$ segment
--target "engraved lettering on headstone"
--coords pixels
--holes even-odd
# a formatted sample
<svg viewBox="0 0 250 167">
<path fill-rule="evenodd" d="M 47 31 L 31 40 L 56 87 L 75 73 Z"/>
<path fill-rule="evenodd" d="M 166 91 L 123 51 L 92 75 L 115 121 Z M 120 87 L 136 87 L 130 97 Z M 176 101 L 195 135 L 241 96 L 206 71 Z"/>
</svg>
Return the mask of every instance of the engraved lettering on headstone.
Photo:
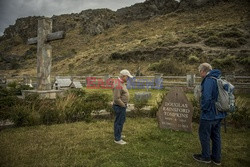
<svg viewBox="0 0 250 167">
<path fill-rule="evenodd" d="M 192 130 L 192 121 L 193 107 L 191 103 L 188 100 L 186 96 L 181 88 L 174 88 L 170 90 L 170 91 L 165 97 L 161 106 L 159 109 L 157 116 L 160 129 L 161 128 L 166 128 L 176 130 L 186 131 L 191 132 Z"/>
</svg>

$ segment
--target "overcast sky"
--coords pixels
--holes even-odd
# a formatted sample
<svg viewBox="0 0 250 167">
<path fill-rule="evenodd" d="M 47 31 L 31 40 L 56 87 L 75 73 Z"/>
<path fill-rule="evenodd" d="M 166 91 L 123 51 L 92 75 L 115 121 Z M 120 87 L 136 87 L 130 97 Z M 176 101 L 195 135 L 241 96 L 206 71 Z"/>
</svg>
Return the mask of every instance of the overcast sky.
<svg viewBox="0 0 250 167">
<path fill-rule="evenodd" d="M 104 8 L 108 8 L 114 11 L 123 7 L 130 6 L 136 3 L 143 2 L 146 0 L 0 0 L 0 36 L 3 35 L 4 29 L 11 25 L 15 24 L 16 19 L 18 18 L 30 16 L 46 16 L 50 17 L 53 15 L 57 15 L 69 13 L 78 13 L 82 11 L 82 10 L 91 9 Z"/>
</svg>

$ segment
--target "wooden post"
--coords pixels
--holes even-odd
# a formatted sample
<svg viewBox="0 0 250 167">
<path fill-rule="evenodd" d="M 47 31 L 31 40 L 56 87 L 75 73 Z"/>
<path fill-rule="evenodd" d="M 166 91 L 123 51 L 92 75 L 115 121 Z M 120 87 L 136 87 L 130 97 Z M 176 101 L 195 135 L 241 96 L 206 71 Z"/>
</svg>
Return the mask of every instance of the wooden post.
<svg viewBox="0 0 250 167">
<path fill-rule="evenodd" d="M 195 74 L 188 74 L 187 77 L 187 87 L 193 87 L 195 83 Z"/>
<path fill-rule="evenodd" d="M 156 73 L 155 76 L 154 81 L 155 79 L 155 86 L 154 84 L 156 90 L 157 89 L 162 89 L 163 85 L 162 87 L 163 80 L 162 76 L 164 75 L 160 73 Z"/>
</svg>

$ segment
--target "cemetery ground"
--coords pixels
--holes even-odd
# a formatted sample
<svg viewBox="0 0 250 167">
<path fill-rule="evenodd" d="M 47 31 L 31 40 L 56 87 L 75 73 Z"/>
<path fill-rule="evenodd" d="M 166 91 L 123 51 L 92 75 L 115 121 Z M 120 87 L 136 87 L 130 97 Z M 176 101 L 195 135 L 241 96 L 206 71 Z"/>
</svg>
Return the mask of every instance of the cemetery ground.
<svg viewBox="0 0 250 167">
<path fill-rule="evenodd" d="M 129 143 L 126 145 L 118 145 L 114 143 L 113 134 L 113 120 L 99 120 L 91 123 L 81 122 L 66 124 L 60 124 L 48 126 L 43 125 L 37 126 L 6 129 L 0 132 L 0 162 L 1 166 L 93 166 L 105 166 L 109 167 L 114 166 L 136 166 L 141 167 L 148 166 L 163 167 L 167 166 L 171 167 L 178 166 L 215 166 L 212 164 L 202 164 L 193 160 L 192 154 L 200 152 L 200 146 L 197 133 L 198 127 L 197 123 L 193 123 L 193 132 L 191 133 L 176 131 L 165 129 L 158 129 L 156 118 L 132 118 L 128 117 L 124 127 L 125 140 Z M 242 128 L 238 129 L 229 127 L 227 133 L 222 130 L 222 166 L 228 167 L 245 166 L 249 165 L 249 147 L 250 130 Z"/>
<path fill-rule="evenodd" d="M 129 112 L 124 128 L 125 140 L 129 143 L 126 145 L 118 145 L 114 143 L 113 132 L 113 118 L 109 117 L 101 117 L 87 121 L 82 121 L 71 123 L 66 123 L 47 125 L 39 125 L 24 127 L 14 127 L 6 128 L 0 131 L 0 166 L 108 166 L 154 166 L 164 166 L 215 166 L 212 164 L 202 164 L 193 160 L 192 153 L 200 153 L 200 146 L 198 136 L 198 124 L 194 120 L 192 133 L 162 129 L 158 127 L 157 119 L 148 114 L 144 115 L 134 115 Z M 236 129 L 233 125 L 228 125 L 226 134 L 222 126 L 221 130 L 222 138 L 222 166 L 230 167 L 239 166 L 248 166 L 250 162 L 249 159 L 249 142 L 250 134 L 249 127 L 245 126 Z M 249 108 L 250 103 L 250 98 L 249 94 L 239 94 L 236 103 L 241 102 L 241 106 Z M 149 90 L 153 97 L 149 100 L 148 104 L 152 105 L 156 104 L 155 100 L 166 90 Z M 111 96 L 112 90 L 88 89 L 84 89 L 88 93 L 97 93 L 100 91 Z M 242 109 L 237 113 L 246 112 L 233 119 L 242 119 L 249 116 L 248 111 Z M 130 90 L 132 104 L 135 92 L 146 91 L 148 90 Z M 193 103 L 195 109 L 193 119 L 198 117 L 197 108 Z M 189 100 L 193 98 L 191 91 L 187 96 Z"/>
</svg>

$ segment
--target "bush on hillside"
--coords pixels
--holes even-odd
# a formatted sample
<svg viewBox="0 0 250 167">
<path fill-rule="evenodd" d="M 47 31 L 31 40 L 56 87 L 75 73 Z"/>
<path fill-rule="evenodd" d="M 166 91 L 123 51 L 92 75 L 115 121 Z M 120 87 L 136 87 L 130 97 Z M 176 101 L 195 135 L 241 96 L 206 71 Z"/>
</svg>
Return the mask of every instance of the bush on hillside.
<svg viewBox="0 0 250 167">
<path fill-rule="evenodd" d="M 250 56 L 246 56 L 248 57 L 238 59 L 238 62 L 243 65 L 250 65 Z"/>
<path fill-rule="evenodd" d="M 201 38 L 198 36 L 194 34 L 190 34 L 187 36 L 183 38 L 185 39 L 182 39 L 182 42 L 189 44 L 192 43 L 196 43 L 201 41 Z"/>
<path fill-rule="evenodd" d="M 234 69 L 236 65 L 236 57 L 231 55 L 227 55 L 225 58 L 219 59 L 214 59 L 211 63 L 211 64 L 214 68 L 221 69 L 225 70 Z"/>
<path fill-rule="evenodd" d="M 239 38 L 244 36 L 244 34 L 238 30 L 232 29 L 234 30 L 227 30 L 218 34 L 219 37 L 226 38 Z"/>
<path fill-rule="evenodd" d="M 223 39 L 221 45 L 222 46 L 226 47 L 227 48 L 236 48 L 240 46 L 240 45 L 237 40 L 233 39 Z"/>
<path fill-rule="evenodd" d="M 188 61 L 188 62 L 192 64 L 197 63 L 200 61 L 198 57 L 196 55 L 192 54 L 190 56 L 189 54 Z"/>
<path fill-rule="evenodd" d="M 237 41 L 240 45 L 244 45 L 247 44 L 247 40 L 243 37 L 239 38 L 238 37 Z"/>
<path fill-rule="evenodd" d="M 167 40 L 158 42 L 158 45 L 162 47 L 174 46 L 174 45 L 178 44 L 178 40 L 168 40 L 166 41 Z"/>
<path fill-rule="evenodd" d="M 149 68 L 148 69 L 148 70 L 155 71 L 160 73 L 164 73 L 166 75 L 180 75 L 185 73 L 186 72 L 182 64 L 181 63 L 176 61 L 172 59 L 164 59 L 166 60 L 162 60 L 156 63 L 151 64 Z"/>
<path fill-rule="evenodd" d="M 212 36 L 210 37 L 204 41 L 204 44 L 211 47 L 217 47 L 222 45 L 222 43 L 220 39 L 216 36 Z"/>
<path fill-rule="evenodd" d="M 215 36 L 215 31 L 213 30 L 201 30 L 196 34 L 200 37 L 203 38 L 208 38 L 212 36 Z"/>
<path fill-rule="evenodd" d="M 23 55 L 23 56 L 25 60 L 31 59 L 36 57 L 37 48 L 35 46 L 31 46 L 29 50 L 26 51 Z"/>
</svg>

